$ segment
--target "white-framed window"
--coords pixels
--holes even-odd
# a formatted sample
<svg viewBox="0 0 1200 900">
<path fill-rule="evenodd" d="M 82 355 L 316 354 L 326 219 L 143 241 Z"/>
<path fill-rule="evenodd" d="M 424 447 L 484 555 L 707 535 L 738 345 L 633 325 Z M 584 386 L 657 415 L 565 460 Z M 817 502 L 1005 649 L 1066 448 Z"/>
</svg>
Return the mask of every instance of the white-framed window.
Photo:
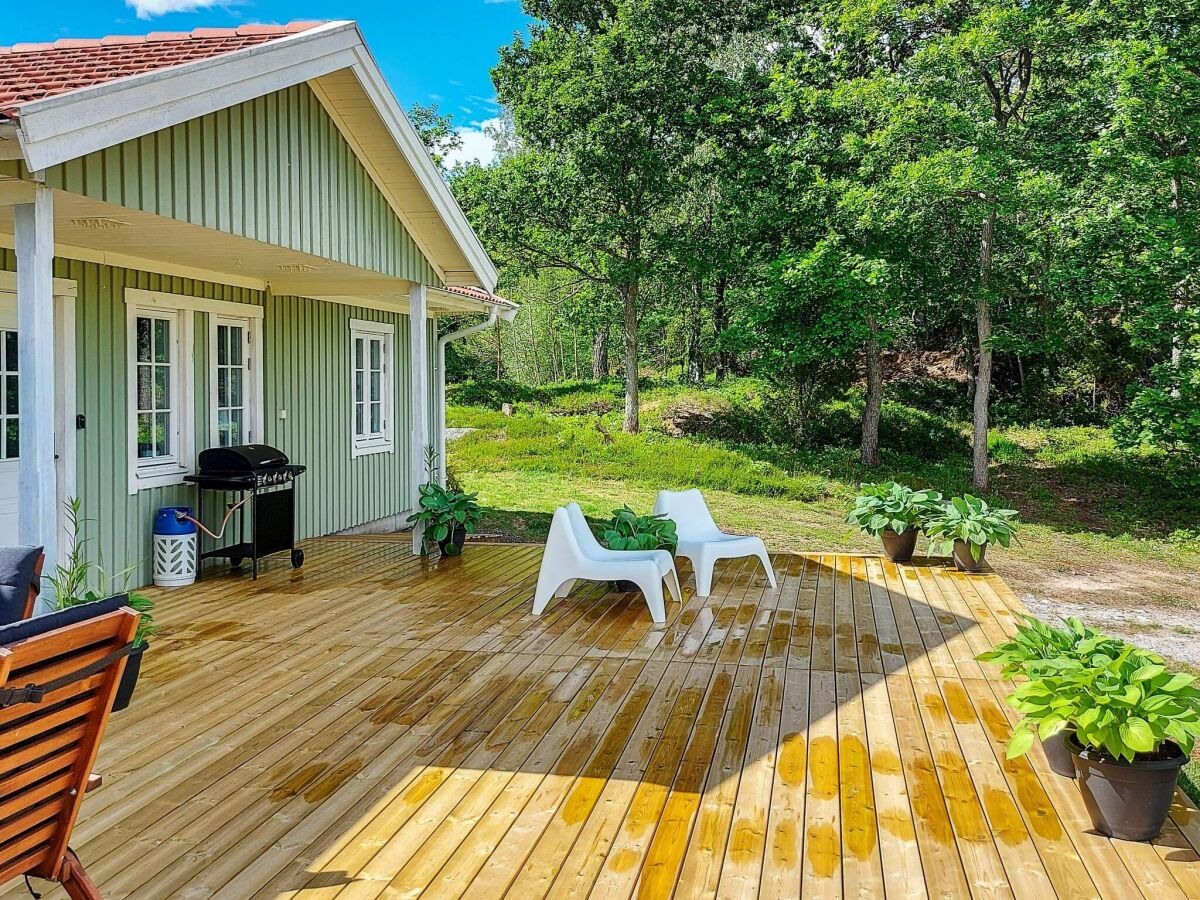
<svg viewBox="0 0 1200 900">
<path fill-rule="evenodd" d="M 260 442 L 261 419 L 258 398 L 258 333 L 253 319 L 210 315 L 209 353 L 211 424 L 210 443 L 215 446 L 229 446 Z"/>
<path fill-rule="evenodd" d="M 395 327 L 391 324 L 352 319 L 350 325 L 351 406 L 352 432 L 352 456 L 394 451 L 394 363 Z"/>
<path fill-rule="evenodd" d="M 129 381 L 130 493 L 148 487 L 179 483 L 192 467 L 193 395 L 193 367 L 191 313 L 179 308 L 129 305 L 127 309 L 128 371 Z"/>
</svg>

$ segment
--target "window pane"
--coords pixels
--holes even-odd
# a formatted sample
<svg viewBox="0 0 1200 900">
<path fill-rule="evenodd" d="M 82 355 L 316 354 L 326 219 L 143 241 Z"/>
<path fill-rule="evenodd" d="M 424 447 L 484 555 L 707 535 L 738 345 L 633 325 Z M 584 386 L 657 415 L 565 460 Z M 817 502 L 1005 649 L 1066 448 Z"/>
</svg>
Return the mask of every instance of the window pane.
<svg viewBox="0 0 1200 900">
<path fill-rule="evenodd" d="M 228 382 L 229 370 L 225 368 L 219 368 L 217 371 L 217 404 L 218 408 L 229 406 L 228 393 Z"/>
<path fill-rule="evenodd" d="M 148 413 L 139 413 L 138 418 L 138 458 L 149 458 L 154 456 L 153 415 Z"/>
<path fill-rule="evenodd" d="M 16 331 L 5 331 L 4 336 L 5 370 L 12 372 L 18 371 L 18 337 Z"/>
<path fill-rule="evenodd" d="M 169 456 L 172 452 L 171 448 L 170 433 L 170 413 L 158 413 L 156 416 L 155 455 L 160 456 Z"/>
<path fill-rule="evenodd" d="M 242 394 L 243 369 L 239 368 L 233 368 L 228 370 L 229 376 L 229 406 L 239 407 L 243 405 Z"/>
<path fill-rule="evenodd" d="M 361 436 L 365 433 L 364 424 L 364 404 L 360 402 L 355 402 L 355 432 L 356 436 Z"/>
<path fill-rule="evenodd" d="M 137 404 L 139 410 L 152 410 L 154 406 L 154 367 L 150 365 L 137 365 Z"/>
<path fill-rule="evenodd" d="M 224 325 L 218 325 L 216 330 L 217 350 L 217 365 L 225 365 L 228 363 L 229 355 L 227 351 L 229 327 Z"/>
<path fill-rule="evenodd" d="M 170 361 L 170 322 L 162 319 L 154 319 L 154 355 L 155 361 L 164 363 Z"/>
<path fill-rule="evenodd" d="M 359 403 L 364 402 L 364 375 L 362 371 L 356 371 L 355 376 L 355 401 Z"/>
<path fill-rule="evenodd" d="M 239 445 L 244 443 L 243 432 L 243 413 L 241 409 L 230 410 L 229 417 L 229 433 L 231 445 Z"/>
<path fill-rule="evenodd" d="M 381 378 L 381 373 L 377 371 L 372 371 L 370 378 L 370 399 L 375 402 L 382 400 L 381 387 L 382 383 Z"/>
<path fill-rule="evenodd" d="M 138 317 L 136 323 L 137 360 L 140 362 L 147 362 L 151 360 L 151 320 L 148 318 Z"/>
<path fill-rule="evenodd" d="M 364 368 L 364 351 L 363 347 L 364 341 L 362 338 L 356 338 L 354 342 L 355 358 L 355 368 L 360 369 Z"/>
<path fill-rule="evenodd" d="M 229 439 L 229 414 L 227 410 L 218 410 L 217 434 L 218 446 L 230 446 L 232 442 Z"/>
<path fill-rule="evenodd" d="M 382 404 L 376 402 L 371 404 L 371 424 L 370 433 L 375 434 L 382 432 L 381 418 Z"/>
<path fill-rule="evenodd" d="M 371 362 L 370 367 L 374 370 L 381 369 L 382 341 L 375 339 L 370 341 L 370 348 L 371 352 L 370 357 Z"/>
<path fill-rule="evenodd" d="M 229 327 L 229 351 L 228 356 L 230 365 L 241 366 L 243 357 L 243 347 L 245 339 L 244 328 L 235 326 Z"/>
<path fill-rule="evenodd" d="M 18 380 L 19 376 L 15 374 L 5 375 L 5 410 L 8 415 L 17 415 L 19 412 L 19 389 Z"/>
<path fill-rule="evenodd" d="M 169 409 L 172 405 L 170 399 L 170 371 L 169 367 L 161 366 L 154 367 L 155 373 L 155 403 L 154 408 L 159 409 Z"/>
<path fill-rule="evenodd" d="M 9 419 L 6 424 L 5 435 L 5 458 L 14 459 L 19 457 L 19 422 L 15 419 Z"/>
</svg>

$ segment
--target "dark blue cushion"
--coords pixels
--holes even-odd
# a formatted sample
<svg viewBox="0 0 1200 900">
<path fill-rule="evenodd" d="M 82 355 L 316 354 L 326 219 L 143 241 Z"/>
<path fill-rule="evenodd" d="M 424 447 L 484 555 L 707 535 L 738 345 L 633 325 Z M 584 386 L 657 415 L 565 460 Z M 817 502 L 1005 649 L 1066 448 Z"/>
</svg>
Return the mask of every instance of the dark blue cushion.
<svg viewBox="0 0 1200 900">
<path fill-rule="evenodd" d="M 20 621 L 23 617 L 29 591 L 34 579 L 34 571 L 38 557 L 43 551 L 43 547 L 17 546 L 0 547 L 0 626 Z"/>
<path fill-rule="evenodd" d="M 44 634 L 56 629 L 75 624 L 116 610 L 128 604 L 128 594 L 120 594 L 105 599 L 73 606 L 59 611 L 17 622 L 0 628 L 0 647 Z"/>
</svg>

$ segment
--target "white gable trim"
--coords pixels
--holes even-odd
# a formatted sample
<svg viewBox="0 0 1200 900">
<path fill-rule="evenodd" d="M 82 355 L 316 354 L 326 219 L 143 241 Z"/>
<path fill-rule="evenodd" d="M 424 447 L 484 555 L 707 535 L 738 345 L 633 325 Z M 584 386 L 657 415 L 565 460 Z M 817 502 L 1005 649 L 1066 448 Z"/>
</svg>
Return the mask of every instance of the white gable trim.
<svg viewBox="0 0 1200 900">
<path fill-rule="evenodd" d="M 35 173 L 67 161 L 343 69 L 352 70 L 465 258 L 485 290 L 493 291 L 499 275 L 376 64 L 354 23 L 342 20 L 216 57 L 135 75 L 20 105 L 18 138 L 27 167 Z M 386 190 L 382 191 L 403 222 L 407 218 Z"/>
</svg>

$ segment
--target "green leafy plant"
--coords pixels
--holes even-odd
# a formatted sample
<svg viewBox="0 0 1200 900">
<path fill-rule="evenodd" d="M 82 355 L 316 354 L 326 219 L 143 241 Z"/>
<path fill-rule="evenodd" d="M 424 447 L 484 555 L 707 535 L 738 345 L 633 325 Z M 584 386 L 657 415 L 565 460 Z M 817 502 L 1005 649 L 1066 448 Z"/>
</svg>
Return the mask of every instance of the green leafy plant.
<svg viewBox="0 0 1200 900">
<path fill-rule="evenodd" d="M 982 499 L 968 494 L 961 497 L 954 497 L 926 521 L 924 528 L 936 552 L 949 552 L 956 541 L 962 541 L 968 545 L 973 558 L 977 561 L 982 557 L 982 547 L 994 543 L 1006 547 L 1010 546 L 1017 533 L 1017 510 L 994 508 Z"/>
<path fill-rule="evenodd" d="M 1063 657 L 1051 660 L 1044 675 L 1018 687 L 1007 699 L 1023 716 L 1006 748 L 1009 759 L 1026 753 L 1033 744 L 1035 735 L 1044 739 L 1073 724 L 1078 742 L 1111 758 L 1131 762 L 1139 758 L 1153 758 L 1167 751 L 1166 742 L 1174 742 L 1185 755 L 1190 753 L 1200 735 L 1200 692 L 1193 685 L 1196 676 L 1168 671 L 1159 655 L 1126 644 L 1117 656 L 1106 661 L 1102 653 L 1087 661 Z"/>
<path fill-rule="evenodd" d="M 102 557 L 93 562 L 89 557 L 88 549 L 90 541 L 84 532 L 86 524 L 90 521 L 83 516 L 81 499 L 72 497 L 65 500 L 63 505 L 67 522 L 67 551 L 64 563 L 58 565 L 47 578 L 53 588 L 54 609 L 59 610 L 98 600 L 121 593 L 128 593 L 127 605 L 141 615 L 133 642 L 135 649 L 145 646 L 149 638 L 160 632 L 162 628 L 155 623 L 152 612 L 156 603 L 144 594 L 129 590 L 129 583 L 138 563 L 111 575 L 105 571 Z"/>
<path fill-rule="evenodd" d="M 942 497 L 940 493 L 928 490 L 916 491 L 909 487 L 895 482 L 888 482 L 880 484 L 860 484 L 860 493 L 847 520 L 848 524 L 856 525 L 861 531 L 876 537 L 889 530 L 900 534 L 910 529 L 922 527 L 927 519 L 938 513 Z"/>
<path fill-rule="evenodd" d="M 610 549 L 620 551 L 665 549 L 673 553 L 677 546 L 676 523 L 664 514 L 650 515 L 639 515 L 627 506 L 613 511 L 613 518 L 606 523 L 602 533 L 603 539 Z"/>
<path fill-rule="evenodd" d="M 975 658 L 979 661 L 994 663 L 1001 665 L 1001 677 L 1009 679 L 1022 675 L 1034 679 L 1047 670 L 1053 670 L 1060 659 L 1074 659 L 1086 664 L 1105 664 L 1118 656 L 1127 643 L 1084 625 L 1078 618 L 1064 618 L 1065 627 L 1051 626 L 1030 615 L 1025 615 L 1014 636 Z"/>
<path fill-rule="evenodd" d="M 440 543 L 450 537 L 457 526 L 462 526 L 466 533 L 475 533 L 482 518 L 482 510 L 477 501 L 477 495 L 443 487 L 435 482 L 429 482 L 420 486 L 420 509 L 408 517 L 409 524 L 423 523 L 427 537 Z M 457 555 L 463 548 L 451 542 L 445 548 L 448 555 Z"/>
</svg>

